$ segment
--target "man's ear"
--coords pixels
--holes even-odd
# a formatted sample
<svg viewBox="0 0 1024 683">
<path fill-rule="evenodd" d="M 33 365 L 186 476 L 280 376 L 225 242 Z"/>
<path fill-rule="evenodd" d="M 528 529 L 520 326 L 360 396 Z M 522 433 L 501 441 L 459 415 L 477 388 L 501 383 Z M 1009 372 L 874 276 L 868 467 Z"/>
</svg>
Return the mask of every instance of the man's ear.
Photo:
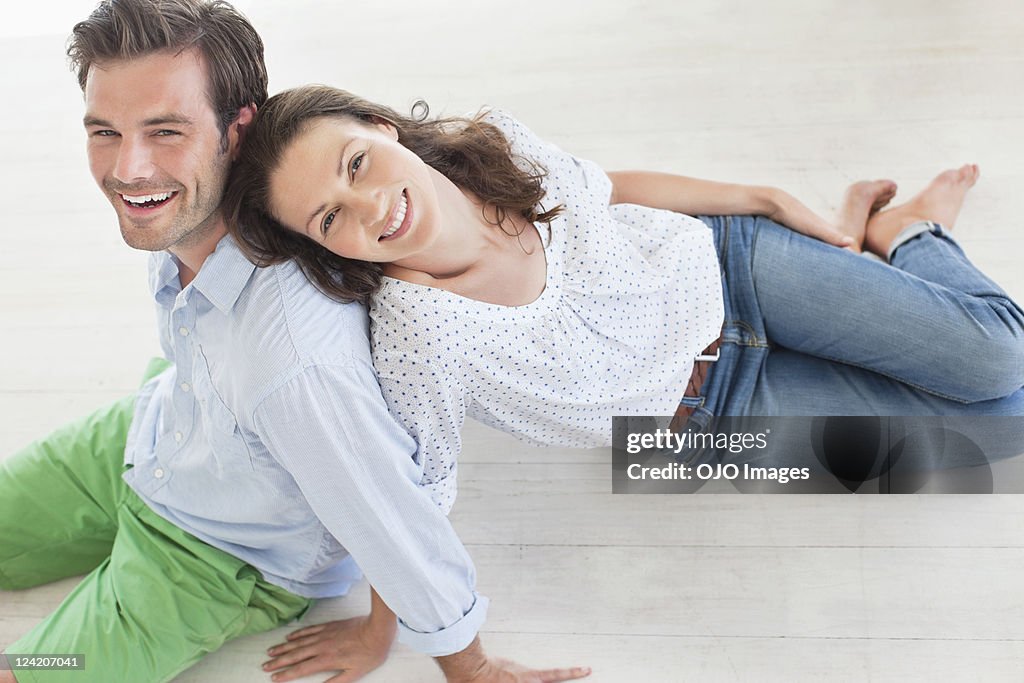
<svg viewBox="0 0 1024 683">
<path fill-rule="evenodd" d="M 230 125 L 227 132 L 228 140 L 228 149 L 231 155 L 232 161 L 236 160 L 242 143 L 249 125 L 255 116 L 258 107 L 253 103 L 239 109 L 237 117 Z"/>
</svg>

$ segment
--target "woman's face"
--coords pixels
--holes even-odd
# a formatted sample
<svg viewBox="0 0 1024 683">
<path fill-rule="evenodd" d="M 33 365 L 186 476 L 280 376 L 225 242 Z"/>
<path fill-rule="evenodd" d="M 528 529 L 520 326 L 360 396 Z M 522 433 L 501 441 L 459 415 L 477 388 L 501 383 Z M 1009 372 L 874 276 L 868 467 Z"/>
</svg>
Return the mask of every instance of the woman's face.
<svg viewBox="0 0 1024 683">
<path fill-rule="evenodd" d="M 270 178 L 270 208 L 273 215 L 289 229 L 306 235 L 340 256 L 359 260 L 400 265 L 419 254 L 435 240 L 440 226 L 438 199 L 432 175 L 436 173 L 414 154 L 399 143 L 396 128 L 386 123 L 369 124 L 348 118 L 322 117 L 311 122 L 287 147 L 279 165 Z"/>
</svg>

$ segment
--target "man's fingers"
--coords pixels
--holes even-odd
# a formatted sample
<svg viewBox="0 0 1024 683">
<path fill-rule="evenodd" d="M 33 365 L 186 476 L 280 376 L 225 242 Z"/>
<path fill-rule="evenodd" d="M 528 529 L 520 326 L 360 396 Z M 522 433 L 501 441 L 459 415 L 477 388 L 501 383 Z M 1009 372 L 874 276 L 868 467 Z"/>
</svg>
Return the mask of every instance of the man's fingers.
<svg viewBox="0 0 1024 683">
<path fill-rule="evenodd" d="M 322 637 L 316 634 L 310 636 L 306 636 L 300 639 L 276 645 L 268 650 L 268 655 L 276 657 L 293 651 L 300 648 L 312 646 L 322 641 Z"/>
<path fill-rule="evenodd" d="M 338 674 L 328 679 L 323 683 L 352 683 L 362 678 L 363 674 L 364 673 L 353 669 L 349 669 Z"/>
<path fill-rule="evenodd" d="M 325 661 L 327 658 L 314 657 L 306 660 L 281 673 L 274 674 L 271 679 L 276 683 L 289 681 L 320 672 L 328 670 L 337 670 L 339 667 L 329 661 Z"/>
<path fill-rule="evenodd" d="M 320 653 L 310 648 L 303 648 L 275 658 L 266 663 L 265 666 L 268 670 L 275 670 L 283 668 L 311 658 L 317 657 Z"/>
<path fill-rule="evenodd" d="M 534 672 L 538 679 L 539 683 L 555 683 L 583 678 L 590 675 L 591 671 L 590 667 L 574 667 L 565 669 L 552 669 Z"/>
<path fill-rule="evenodd" d="M 329 650 L 325 652 L 323 647 L 318 647 L 319 643 L 315 643 L 302 647 L 294 648 L 287 652 L 280 653 L 272 659 L 264 664 L 265 670 L 276 670 L 306 660 L 323 656 L 326 657 L 332 656 Z"/>
<path fill-rule="evenodd" d="M 287 635 L 287 640 L 290 641 L 306 636 L 315 634 L 320 632 L 326 628 L 327 624 L 319 624 L 312 626 L 306 627 L 292 632 Z"/>
</svg>

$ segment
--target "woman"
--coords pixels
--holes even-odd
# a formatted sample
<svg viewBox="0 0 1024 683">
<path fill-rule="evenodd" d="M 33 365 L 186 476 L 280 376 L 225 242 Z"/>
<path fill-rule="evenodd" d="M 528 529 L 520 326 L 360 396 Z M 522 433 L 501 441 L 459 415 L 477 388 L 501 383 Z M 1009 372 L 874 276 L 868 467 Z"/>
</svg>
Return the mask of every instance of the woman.
<svg viewBox="0 0 1024 683">
<path fill-rule="evenodd" d="M 1024 407 L 1024 312 L 968 261 L 948 233 L 979 170 L 974 165 L 943 173 L 907 204 L 880 212 L 896 190 L 890 181 L 857 183 L 846 193 L 837 231 L 793 198 L 780 191 L 637 172 L 610 173 L 548 145 L 503 113 L 490 113 L 471 121 L 408 118 L 335 89 L 312 85 L 276 95 L 258 112 L 229 183 L 226 200 L 239 244 L 260 264 L 294 258 L 318 287 L 339 300 L 370 303 L 375 363 L 387 403 L 417 439 L 424 486 L 446 512 L 454 500 L 459 434 L 466 413 L 536 444 L 591 446 L 610 443 L 612 415 L 681 413 L 703 427 L 713 415 L 944 414 L 1023 415 Z M 322 625 L 294 633 L 290 644 L 273 648 L 270 669 L 316 657 L 314 640 L 327 634 Z M 873 252 L 891 265 L 858 256 L 861 247 Z M 684 214 L 716 214 L 703 223 Z"/>
<path fill-rule="evenodd" d="M 612 415 L 671 415 L 680 403 L 699 425 L 714 415 L 1024 414 L 1024 312 L 970 263 L 948 233 L 979 170 L 970 165 L 942 174 L 904 206 L 878 212 L 896 190 L 891 182 L 857 183 L 847 194 L 841 216 L 842 234 L 780 190 L 713 183 L 660 174 L 605 172 L 542 141 L 511 117 L 493 112 L 474 121 L 411 119 L 337 89 L 311 85 L 271 97 L 253 124 L 227 190 L 241 244 L 260 263 L 294 258 L 323 290 L 338 299 L 370 302 L 374 359 L 389 406 L 418 440 L 425 486 L 445 510 L 454 502 L 454 468 L 465 414 L 540 445 L 598 446 L 610 443 Z M 854 255 L 863 246 L 888 261 L 888 265 Z M 706 224 L 684 214 L 716 214 Z M 693 360 L 718 354 L 716 364 Z M 794 232 L 823 236 L 833 245 Z"/>
</svg>

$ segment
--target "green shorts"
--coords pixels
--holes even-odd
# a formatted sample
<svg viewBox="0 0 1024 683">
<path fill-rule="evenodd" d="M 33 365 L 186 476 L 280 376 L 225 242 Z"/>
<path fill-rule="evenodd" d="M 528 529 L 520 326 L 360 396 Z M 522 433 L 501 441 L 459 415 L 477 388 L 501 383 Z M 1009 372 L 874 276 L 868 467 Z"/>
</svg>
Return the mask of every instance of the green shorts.
<svg viewBox="0 0 1024 683">
<path fill-rule="evenodd" d="M 312 602 L 266 582 L 254 567 L 201 541 L 155 514 L 123 481 L 123 456 L 134 400 L 129 397 L 72 424 L 0 462 L 0 590 L 15 590 L 89 572 L 57 609 L 22 638 L 3 649 L 10 654 L 84 654 L 85 670 L 15 670 L 19 683 L 163 682 L 168 680 L 232 638 L 271 629 L 303 615 Z M 163 368 L 152 365 L 150 375 Z"/>
</svg>

